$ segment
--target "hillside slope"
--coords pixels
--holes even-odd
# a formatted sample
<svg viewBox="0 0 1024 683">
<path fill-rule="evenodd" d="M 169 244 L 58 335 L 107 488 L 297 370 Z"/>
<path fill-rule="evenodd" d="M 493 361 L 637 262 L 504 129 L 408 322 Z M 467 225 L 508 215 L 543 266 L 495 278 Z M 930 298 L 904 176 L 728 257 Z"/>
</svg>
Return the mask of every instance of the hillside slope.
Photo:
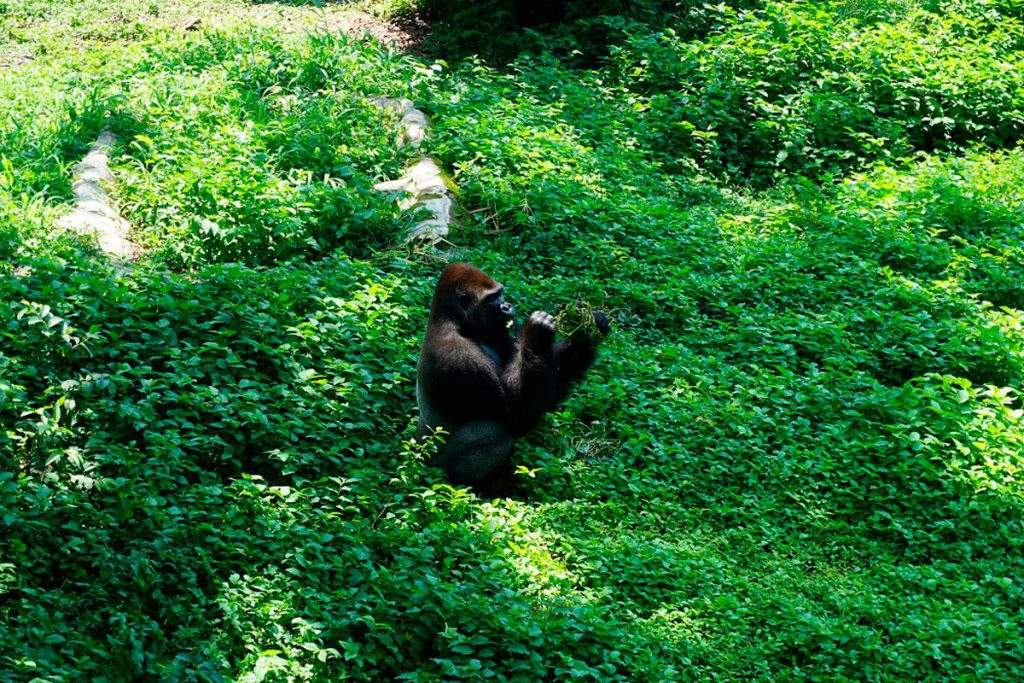
<svg viewBox="0 0 1024 683">
<path fill-rule="evenodd" d="M 568 17 L 565 26 L 497 39 L 495 52 L 437 62 L 315 28 L 331 4 L 34 0 L 0 4 L 0 51 L 11 65 L 0 82 L 0 680 L 822 680 L 1019 680 L 1024 661 L 1024 429 L 1019 389 L 1024 370 L 1024 152 L 1017 146 L 1024 120 L 1021 10 L 1011 1 L 680 3 L 634 3 L 636 12 Z M 578 297 L 610 308 L 616 328 L 588 380 L 516 450 L 517 489 L 490 501 L 450 486 L 423 464 L 430 447 L 413 442 L 415 361 L 434 280 L 445 261 L 467 259 L 504 282 L 518 310 L 550 309 Z M 394 146 L 394 125 L 368 99 L 407 96 L 432 117 L 425 149 L 454 175 L 461 213 L 444 251 L 402 248 L 399 237 L 413 221 L 372 185 L 398 175 L 413 153 Z M 70 167 L 104 128 L 117 132 L 113 191 L 144 253 L 130 269 L 113 264 L 93 245 L 53 229 L 72 202 Z M 447 34 L 452 55 L 475 36 L 472 22 Z"/>
</svg>

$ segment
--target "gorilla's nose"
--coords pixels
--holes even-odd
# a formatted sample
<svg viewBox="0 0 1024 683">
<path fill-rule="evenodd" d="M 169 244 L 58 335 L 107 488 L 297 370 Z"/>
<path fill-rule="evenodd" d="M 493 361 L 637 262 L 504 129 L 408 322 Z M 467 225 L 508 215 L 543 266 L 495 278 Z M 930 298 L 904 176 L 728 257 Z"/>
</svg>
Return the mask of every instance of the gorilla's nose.
<svg viewBox="0 0 1024 683">
<path fill-rule="evenodd" d="M 515 310 L 513 305 L 506 302 L 501 304 L 501 310 L 503 314 L 509 317 L 515 316 L 514 315 Z"/>
</svg>

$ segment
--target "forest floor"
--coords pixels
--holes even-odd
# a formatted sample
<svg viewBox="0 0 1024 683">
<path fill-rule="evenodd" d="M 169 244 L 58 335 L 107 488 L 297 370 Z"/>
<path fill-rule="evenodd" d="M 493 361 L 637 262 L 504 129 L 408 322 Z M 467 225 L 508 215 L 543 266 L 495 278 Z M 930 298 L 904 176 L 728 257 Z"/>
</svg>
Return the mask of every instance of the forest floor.
<svg viewBox="0 0 1024 683">
<path fill-rule="evenodd" d="M 1024 214 L 1024 20 L 1015 2 L 739 0 L 699 7 L 658 0 L 609 4 L 608 15 L 572 2 L 564 24 L 518 31 L 504 0 L 470 3 L 427 26 L 409 19 L 446 3 L 382 0 L 353 3 L 247 2 L 240 0 L 0 0 L 0 680 L 723 680 L 1019 680 L 1024 657 Z M 551 310 L 579 298 L 612 311 L 613 331 L 587 381 L 516 448 L 514 489 L 497 498 L 450 486 L 426 462 L 434 445 L 415 442 L 415 365 L 435 279 L 447 261 L 468 260 L 500 280 L 519 311 Z M 130 268 L 119 267 L 90 240 L 58 228 L 74 204 L 73 169 L 102 131 L 115 133 L 109 189 L 142 252 Z M 422 154 L 435 158 L 458 190 L 456 222 L 441 249 L 402 242 L 418 219 L 373 187 L 396 177 Z M 395 145 L 396 120 L 372 100 L 408 97 L 433 126 L 420 151 Z"/>
</svg>

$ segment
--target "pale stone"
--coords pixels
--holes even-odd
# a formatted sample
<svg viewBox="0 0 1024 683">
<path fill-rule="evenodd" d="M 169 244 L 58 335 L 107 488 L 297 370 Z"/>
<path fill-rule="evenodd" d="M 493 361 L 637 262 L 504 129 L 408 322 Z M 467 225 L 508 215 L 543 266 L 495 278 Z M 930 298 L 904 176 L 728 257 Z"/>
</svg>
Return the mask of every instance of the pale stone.
<svg viewBox="0 0 1024 683">
<path fill-rule="evenodd" d="M 425 114 L 421 111 L 416 109 L 412 101 L 405 98 L 393 98 L 379 97 L 371 99 L 372 103 L 382 108 L 396 112 L 400 117 L 400 130 L 396 137 L 396 143 L 399 148 L 410 145 L 417 149 L 424 138 L 429 125 Z"/>
<path fill-rule="evenodd" d="M 403 176 L 395 180 L 378 183 L 375 187 L 378 191 L 404 193 L 399 199 L 399 206 L 404 210 L 427 211 L 431 216 L 415 224 L 406 237 L 406 241 L 421 240 L 435 242 L 447 235 L 452 217 L 453 198 L 444 180 L 441 170 L 433 159 L 424 158 L 407 169 Z"/>
<path fill-rule="evenodd" d="M 416 197 L 427 195 L 440 195 L 446 193 L 447 189 L 440 170 L 436 163 L 430 158 L 423 158 L 407 169 L 401 177 L 395 180 L 378 183 L 374 188 L 380 191 L 399 191 L 406 192 Z"/>
<path fill-rule="evenodd" d="M 76 208 L 73 212 L 61 219 L 59 225 L 66 229 L 72 230 L 83 235 L 95 236 L 102 251 L 112 256 L 123 258 L 130 258 L 134 251 L 132 243 L 124 236 L 128 226 L 123 220 L 110 218 L 100 214 Z"/>
<path fill-rule="evenodd" d="M 408 168 L 400 178 L 379 183 L 374 187 L 377 191 L 402 193 L 398 200 L 399 206 L 406 211 L 426 211 L 430 217 L 416 223 L 406 236 L 405 241 L 426 241 L 432 243 L 438 242 L 447 235 L 452 218 L 454 200 L 438 164 L 432 158 L 424 157 Z M 424 113 L 416 108 L 410 99 L 378 97 L 371 100 L 376 105 L 400 114 L 400 130 L 395 141 L 399 148 L 409 145 L 417 149 L 427 134 L 429 123 Z"/>
<path fill-rule="evenodd" d="M 127 235 L 129 227 L 102 186 L 102 182 L 109 182 L 114 179 L 109 167 L 108 153 L 116 142 L 115 136 L 108 131 L 102 131 L 84 158 L 74 167 L 75 179 L 72 186 L 75 202 L 74 209 L 57 223 L 60 227 L 88 236 L 95 236 L 101 249 L 109 255 L 120 258 L 130 258 L 135 250 Z"/>
<path fill-rule="evenodd" d="M 428 124 L 425 114 L 417 109 L 413 109 L 405 113 L 401 120 L 401 124 L 404 132 L 404 140 L 399 145 L 409 144 L 416 148 L 418 148 L 425 137 Z"/>
<path fill-rule="evenodd" d="M 406 241 L 421 240 L 431 242 L 436 242 L 445 237 L 449 230 L 453 205 L 452 197 L 447 196 L 434 198 L 420 203 L 420 207 L 430 212 L 432 217 L 421 221 L 414 225 L 406 237 Z"/>
</svg>

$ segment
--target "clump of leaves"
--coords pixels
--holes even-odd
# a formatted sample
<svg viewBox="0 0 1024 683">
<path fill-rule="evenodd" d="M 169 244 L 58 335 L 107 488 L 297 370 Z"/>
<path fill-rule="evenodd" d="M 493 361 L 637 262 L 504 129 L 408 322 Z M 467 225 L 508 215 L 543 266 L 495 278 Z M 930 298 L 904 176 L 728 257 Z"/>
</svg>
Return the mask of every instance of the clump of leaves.
<svg viewBox="0 0 1024 683">
<path fill-rule="evenodd" d="M 564 305 L 556 315 L 556 329 L 567 337 L 585 337 L 591 339 L 599 339 L 602 335 L 596 323 L 595 310 L 591 304 L 584 300 L 578 299 L 571 303 Z"/>
</svg>

